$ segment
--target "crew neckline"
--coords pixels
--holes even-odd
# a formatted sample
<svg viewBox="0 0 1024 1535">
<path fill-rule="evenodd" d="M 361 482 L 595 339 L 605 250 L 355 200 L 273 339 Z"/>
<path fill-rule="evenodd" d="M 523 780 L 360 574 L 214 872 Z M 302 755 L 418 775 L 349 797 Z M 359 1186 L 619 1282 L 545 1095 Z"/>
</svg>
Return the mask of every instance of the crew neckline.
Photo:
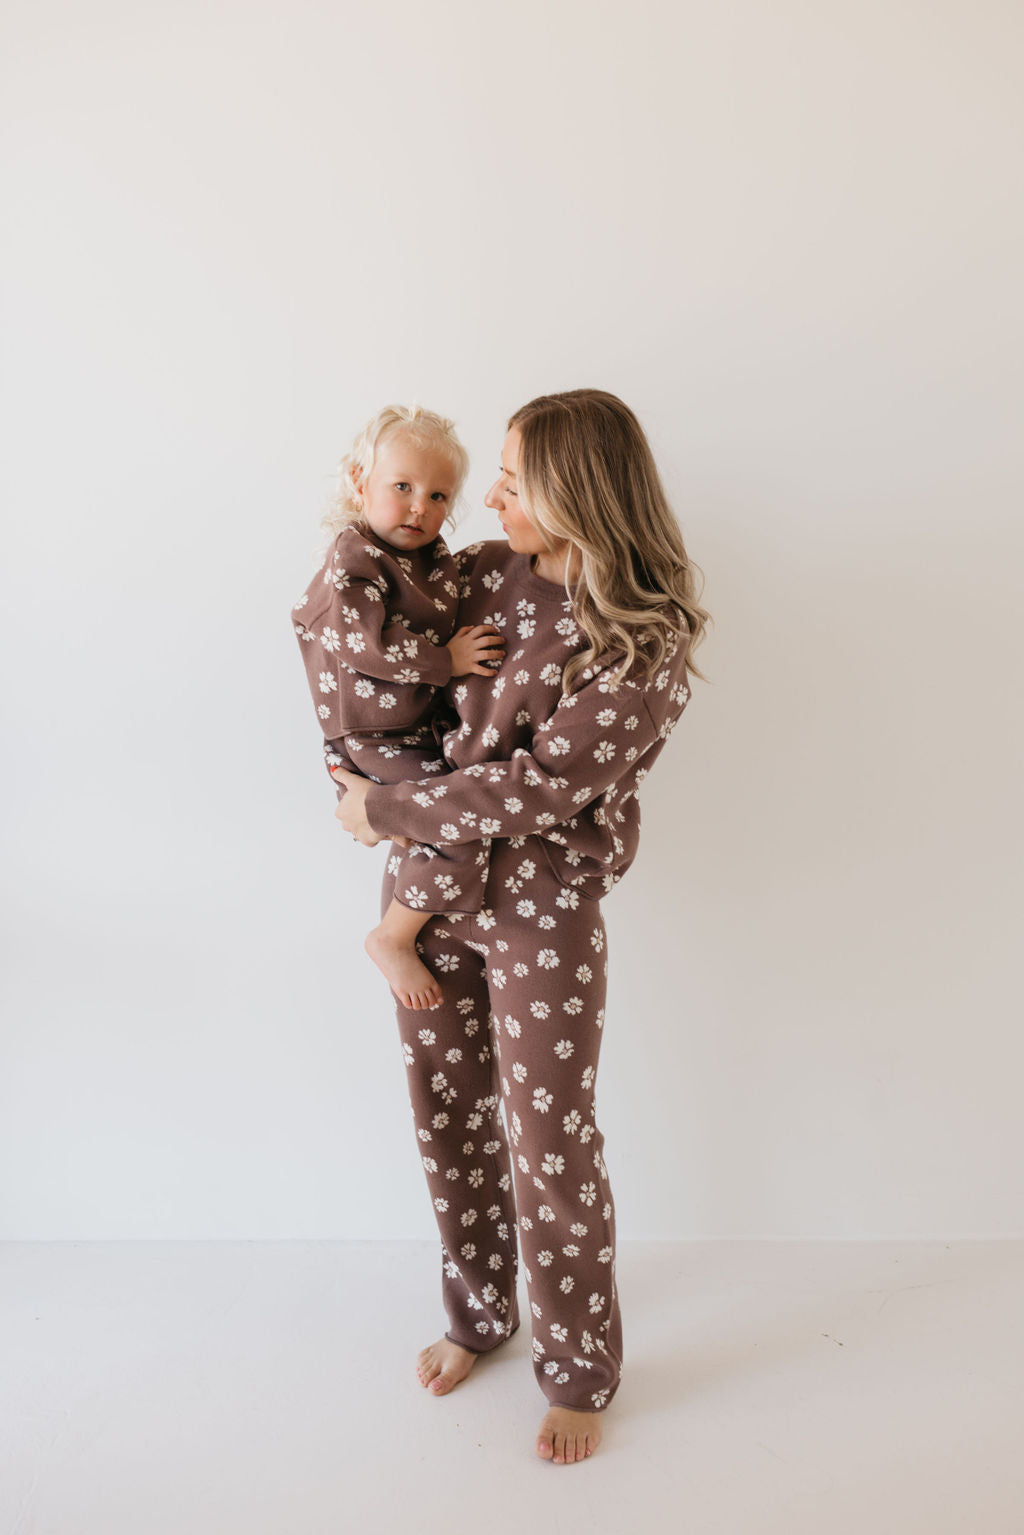
<svg viewBox="0 0 1024 1535">
<path fill-rule="evenodd" d="M 531 565 L 531 556 L 519 553 L 512 556 L 518 568 L 516 575 L 517 583 L 525 587 L 537 596 L 545 600 L 562 604 L 571 601 L 571 595 L 576 588 L 549 581 L 537 575 Z"/>
<path fill-rule="evenodd" d="M 358 534 L 385 554 L 395 559 L 412 558 L 419 556 L 428 556 L 432 563 L 442 536 L 440 532 L 428 543 L 406 550 L 390 544 L 370 528 L 357 523 L 351 525 Z"/>
</svg>

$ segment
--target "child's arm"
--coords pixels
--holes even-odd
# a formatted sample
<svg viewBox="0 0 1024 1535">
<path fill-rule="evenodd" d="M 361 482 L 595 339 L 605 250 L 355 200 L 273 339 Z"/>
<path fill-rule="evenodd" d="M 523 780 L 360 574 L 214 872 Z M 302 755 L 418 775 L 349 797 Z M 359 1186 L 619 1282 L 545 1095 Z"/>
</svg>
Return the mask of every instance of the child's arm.
<svg viewBox="0 0 1024 1535">
<path fill-rule="evenodd" d="M 344 563 L 337 547 L 293 610 L 293 621 L 317 714 L 325 739 L 337 739 L 353 729 L 404 729 L 429 706 L 432 689 L 443 685 L 451 677 L 452 659 L 447 647 L 424 633 L 415 634 L 401 623 L 387 623 L 389 584 L 378 563 L 358 543 L 354 548 L 346 546 Z"/>
<path fill-rule="evenodd" d="M 443 686 L 451 678 L 451 657 L 446 646 L 426 632 L 416 633 L 399 622 L 388 622 L 388 587 L 379 570 L 363 574 L 347 566 L 334 565 L 328 573 L 320 600 L 309 619 L 300 614 L 300 621 L 313 638 L 315 652 L 330 672 L 358 673 L 386 683 Z"/>
</svg>

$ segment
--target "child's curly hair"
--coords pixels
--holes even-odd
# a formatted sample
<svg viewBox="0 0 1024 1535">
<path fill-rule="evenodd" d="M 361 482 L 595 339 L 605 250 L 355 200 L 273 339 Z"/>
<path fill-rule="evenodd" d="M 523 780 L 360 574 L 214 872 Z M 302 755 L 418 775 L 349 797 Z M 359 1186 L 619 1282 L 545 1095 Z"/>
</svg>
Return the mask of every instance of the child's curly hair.
<svg viewBox="0 0 1024 1535">
<path fill-rule="evenodd" d="M 468 473 L 469 459 L 465 448 L 456 434 L 453 421 L 421 406 L 389 405 L 380 410 L 360 431 L 351 448 L 338 464 L 336 489 L 320 524 L 330 543 L 348 526 L 360 523 L 362 516 L 362 500 L 355 482 L 364 480 L 372 470 L 378 449 L 386 439 L 397 433 L 407 436 L 419 445 L 438 449 L 449 459 L 456 474 L 456 480 L 446 520 L 451 522 Z"/>
</svg>

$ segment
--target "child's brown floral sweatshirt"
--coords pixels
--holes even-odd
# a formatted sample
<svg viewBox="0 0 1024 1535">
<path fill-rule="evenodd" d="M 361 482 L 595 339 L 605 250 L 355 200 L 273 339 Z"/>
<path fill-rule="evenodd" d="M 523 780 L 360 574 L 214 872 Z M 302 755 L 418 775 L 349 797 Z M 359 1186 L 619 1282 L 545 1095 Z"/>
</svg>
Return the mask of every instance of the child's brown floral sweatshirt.
<svg viewBox="0 0 1024 1535">
<path fill-rule="evenodd" d="M 446 644 L 454 632 L 458 605 L 458 567 L 441 537 L 423 549 L 400 553 L 367 530 L 354 526 L 344 529 L 332 544 L 324 563 L 293 610 L 295 628 L 326 744 L 328 761 L 349 761 L 341 752 L 344 737 L 355 732 L 410 732 L 429 723 L 436 692 L 451 678 L 451 656 Z"/>
</svg>

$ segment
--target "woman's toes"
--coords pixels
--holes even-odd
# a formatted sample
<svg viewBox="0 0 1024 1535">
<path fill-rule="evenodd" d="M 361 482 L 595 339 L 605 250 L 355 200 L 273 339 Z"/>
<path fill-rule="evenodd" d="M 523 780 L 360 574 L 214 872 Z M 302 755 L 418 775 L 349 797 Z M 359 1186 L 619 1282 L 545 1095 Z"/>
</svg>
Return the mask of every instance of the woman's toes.
<svg viewBox="0 0 1024 1535">
<path fill-rule="evenodd" d="M 427 1386 L 433 1378 L 437 1375 L 439 1367 L 432 1359 L 429 1350 L 425 1350 L 418 1356 L 417 1365 L 417 1374 L 421 1384 Z"/>
<path fill-rule="evenodd" d="M 546 1415 L 542 1422 L 536 1443 L 537 1455 L 558 1464 L 574 1464 L 591 1455 L 601 1442 L 602 1431 L 594 1416 L 568 1409 L 553 1407 Z"/>
<path fill-rule="evenodd" d="M 422 1352 L 419 1357 L 418 1372 L 421 1384 L 437 1396 L 449 1394 L 469 1373 L 476 1358 L 471 1351 L 462 1349 L 444 1339 Z"/>
</svg>

